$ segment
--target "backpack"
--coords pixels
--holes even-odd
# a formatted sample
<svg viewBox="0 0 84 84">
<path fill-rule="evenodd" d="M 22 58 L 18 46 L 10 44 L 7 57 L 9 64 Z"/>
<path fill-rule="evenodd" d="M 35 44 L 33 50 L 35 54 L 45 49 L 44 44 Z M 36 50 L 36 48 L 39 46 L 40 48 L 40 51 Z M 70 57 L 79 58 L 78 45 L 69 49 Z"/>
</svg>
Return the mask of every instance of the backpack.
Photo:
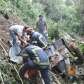
<svg viewBox="0 0 84 84">
<path fill-rule="evenodd" d="M 47 54 L 42 48 L 38 47 L 39 46 L 30 45 L 27 49 L 31 59 L 32 59 L 35 64 L 41 68 L 45 68 L 48 67 L 49 63 L 49 60 Z"/>
<path fill-rule="evenodd" d="M 37 32 L 33 32 L 31 39 L 31 43 L 42 48 L 42 47 L 46 47 L 47 45 L 47 41 L 43 35 Z"/>
</svg>

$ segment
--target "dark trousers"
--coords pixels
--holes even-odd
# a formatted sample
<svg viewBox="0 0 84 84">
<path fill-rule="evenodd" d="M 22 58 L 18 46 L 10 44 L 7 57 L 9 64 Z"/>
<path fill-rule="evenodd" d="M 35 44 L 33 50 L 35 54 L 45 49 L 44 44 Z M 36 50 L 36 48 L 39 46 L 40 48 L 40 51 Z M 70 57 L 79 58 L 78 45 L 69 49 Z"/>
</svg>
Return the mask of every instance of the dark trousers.
<svg viewBox="0 0 84 84">
<path fill-rule="evenodd" d="M 55 72 L 56 71 L 57 71 L 63 75 L 64 77 L 66 74 L 66 68 L 65 61 L 63 60 L 61 60 L 56 66 L 51 69 Z"/>
<path fill-rule="evenodd" d="M 27 71 L 29 69 L 38 69 L 37 65 L 36 65 L 30 60 L 28 60 L 28 62 L 24 64 L 20 70 L 20 73 L 19 71 L 21 78 L 24 78 L 25 71 Z M 39 69 L 41 73 L 41 75 L 45 83 L 46 84 L 50 84 L 50 80 L 48 74 L 48 68 L 44 69 Z"/>
<path fill-rule="evenodd" d="M 18 55 L 19 54 L 21 50 L 20 46 L 17 41 L 16 38 L 16 33 L 12 30 L 10 30 L 10 39 L 12 42 L 12 47 L 13 45 L 15 55 Z"/>
</svg>

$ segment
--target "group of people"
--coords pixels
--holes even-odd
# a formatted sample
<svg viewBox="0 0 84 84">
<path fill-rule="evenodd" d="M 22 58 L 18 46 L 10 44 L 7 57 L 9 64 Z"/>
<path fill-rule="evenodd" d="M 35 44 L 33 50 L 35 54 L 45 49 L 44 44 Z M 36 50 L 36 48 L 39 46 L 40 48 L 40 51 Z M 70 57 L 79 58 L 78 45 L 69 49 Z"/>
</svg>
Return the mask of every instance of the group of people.
<svg viewBox="0 0 84 84">
<path fill-rule="evenodd" d="M 21 77 L 24 78 L 28 78 L 27 74 L 26 76 L 25 74 L 28 69 L 39 69 L 41 73 L 43 79 L 45 83 L 46 84 L 50 84 L 50 80 L 48 75 L 49 63 L 49 59 L 47 54 L 44 50 L 44 49 L 47 45 L 47 40 L 48 40 L 46 35 L 47 31 L 46 28 L 46 24 L 44 20 L 43 21 L 43 16 L 41 15 L 39 15 L 39 21 L 36 23 L 38 23 L 37 25 L 39 29 L 38 33 L 37 31 L 36 31 L 32 28 L 28 26 L 19 25 L 17 24 L 18 25 L 13 25 L 9 28 L 10 36 L 10 47 L 11 45 L 9 52 L 10 61 L 14 63 L 23 63 L 23 65 L 20 70 L 19 72 Z M 24 54 L 28 55 L 26 56 L 26 60 L 24 60 Z"/>
<path fill-rule="evenodd" d="M 27 70 L 31 68 L 34 69 L 39 69 L 44 80 L 45 84 L 50 84 L 50 79 L 48 75 L 49 65 L 49 59 L 48 55 L 45 51 L 44 49 L 47 47 L 48 42 L 48 38 L 47 25 L 45 19 L 42 15 L 39 15 L 39 19 L 37 23 L 36 22 L 36 27 L 38 30 L 39 31 L 35 31 L 32 27 L 28 26 L 19 25 L 17 24 L 18 25 L 13 25 L 9 28 L 10 36 L 10 43 L 11 47 L 9 51 L 9 53 L 10 61 L 18 63 L 23 63 L 23 65 L 20 70 L 20 76 L 23 78 L 28 78 L 27 74 L 26 76 L 25 74 Z M 66 74 L 65 68 L 66 70 L 64 58 L 60 55 L 58 54 L 56 55 L 59 55 L 60 61 L 53 69 L 57 69 L 60 73 L 61 71 L 63 78 Z M 69 45 L 70 50 L 74 51 L 75 52 L 77 51 L 77 55 L 80 55 L 78 56 L 82 61 L 82 57 L 80 53 L 78 53 L 77 49 L 78 51 L 78 49 L 74 47 L 74 45 L 71 41 Z M 26 60 L 24 59 L 26 56 Z M 26 54 L 27 56 L 24 55 Z"/>
</svg>

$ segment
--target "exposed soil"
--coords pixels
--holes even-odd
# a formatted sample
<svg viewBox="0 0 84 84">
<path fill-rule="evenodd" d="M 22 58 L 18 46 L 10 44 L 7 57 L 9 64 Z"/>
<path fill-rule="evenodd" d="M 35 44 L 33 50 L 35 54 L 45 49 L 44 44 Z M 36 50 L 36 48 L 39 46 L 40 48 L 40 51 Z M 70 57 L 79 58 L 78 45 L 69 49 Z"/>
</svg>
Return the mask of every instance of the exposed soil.
<svg viewBox="0 0 84 84">
<path fill-rule="evenodd" d="M 0 17 L 0 39 L 8 40 L 9 38 L 9 31 L 8 33 L 9 29 L 8 31 L 9 27 L 13 24 L 17 24 L 15 23 L 19 24 L 26 25 L 18 16 L 9 16 L 9 19 L 5 19 L 1 14 Z"/>
</svg>

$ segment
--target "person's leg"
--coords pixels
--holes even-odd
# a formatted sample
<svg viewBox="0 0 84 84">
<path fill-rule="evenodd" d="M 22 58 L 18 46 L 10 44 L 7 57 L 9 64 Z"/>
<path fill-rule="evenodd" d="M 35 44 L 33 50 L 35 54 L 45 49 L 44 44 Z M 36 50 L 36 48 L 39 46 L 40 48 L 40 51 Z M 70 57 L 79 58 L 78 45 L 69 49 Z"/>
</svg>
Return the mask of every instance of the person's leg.
<svg viewBox="0 0 84 84">
<path fill-rule="evenodd" d="M 12 45 L 14 48 L 15 55 L 18 55 L 20 53 L 21 49 L 17 42 L 16 37 L 16 35 L 14 31 L 12 30 L 10 30 L 10 37 Z"/>
<path fill-rule="evenodd" d="M 63 60 L 59 62 L 57 66 L 57 67 L 61 73 L 66 73 L 66 68 L 65 61 Z"/>
<path fill-rule="evenodd" d="M 13 30 L 9 30 L 10 34 L 10 40 L 11 40 L 13 45 L 16 44 L 16 36 Z"/>
<path fill-rule="evenodd" d="M 66 73 L 66 68 L 65 61 L 63 60 L 59 62 L 57 66 L 58 71 L 60 72 L 63 78 L 65 77 Z"/>
<path fill-rule="evenodd" d="M 48 69 L 39 70 L 41 71 L 41 73 L 42 77 L 45 83 L 46 84 L 50 84 L 50 79 L 48 73 Z"/>
</svg>

